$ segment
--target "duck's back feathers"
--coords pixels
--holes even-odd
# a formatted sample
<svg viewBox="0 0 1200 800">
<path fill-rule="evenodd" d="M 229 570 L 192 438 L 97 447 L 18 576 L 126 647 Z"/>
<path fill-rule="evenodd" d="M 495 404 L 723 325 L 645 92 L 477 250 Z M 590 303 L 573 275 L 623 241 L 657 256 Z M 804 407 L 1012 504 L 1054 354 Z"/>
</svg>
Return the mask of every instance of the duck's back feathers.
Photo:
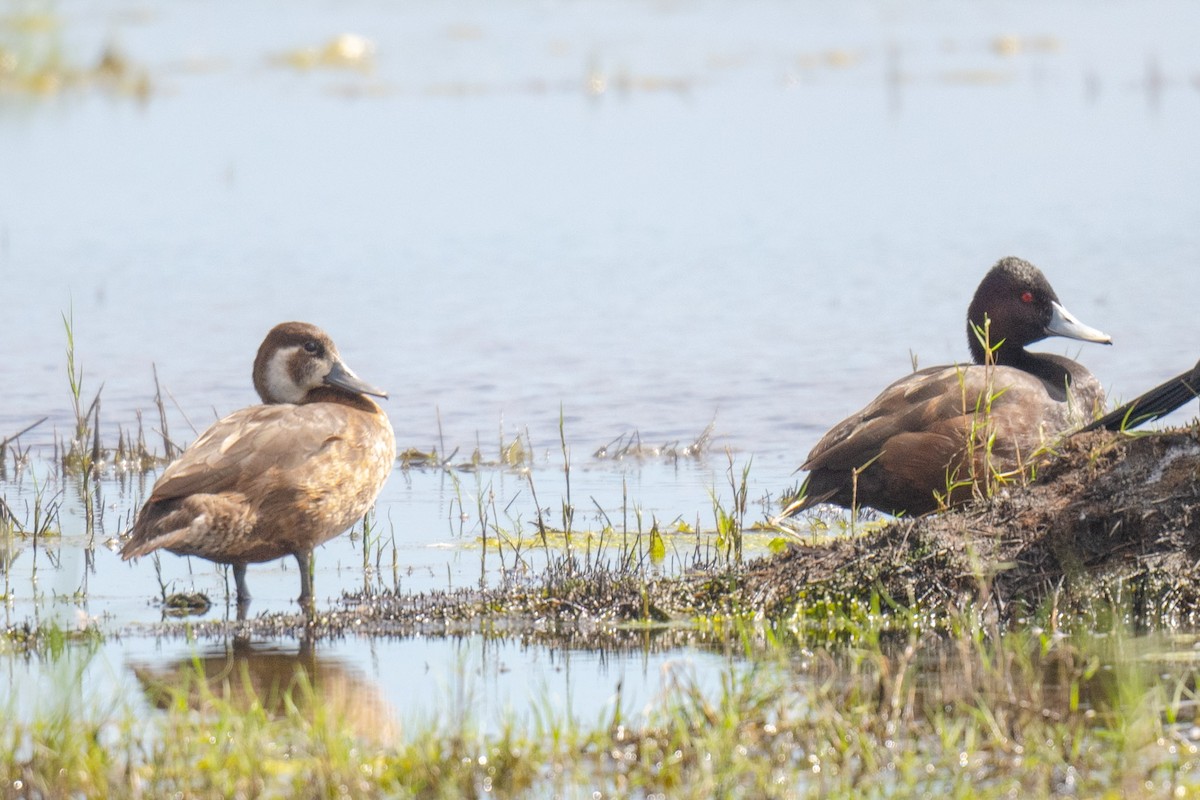
<svg viewBox="0 0 1200 800">
<path fill-rule="evenodd" d="M 278 404 L 253 406 L 236 411 L 215 423 L 185 451 L 181 457 L 169 465 L 157 482 L 149 499 L 153 502 L 195 494 L 219 493 L 250 484 L 269 470 L 289 471 L 308 461 L 326 447 L 328 441 L 339 436 L 345 431 L 348 421 L 339 406 L 324 404 L 302 405 Z"/>
</svg>

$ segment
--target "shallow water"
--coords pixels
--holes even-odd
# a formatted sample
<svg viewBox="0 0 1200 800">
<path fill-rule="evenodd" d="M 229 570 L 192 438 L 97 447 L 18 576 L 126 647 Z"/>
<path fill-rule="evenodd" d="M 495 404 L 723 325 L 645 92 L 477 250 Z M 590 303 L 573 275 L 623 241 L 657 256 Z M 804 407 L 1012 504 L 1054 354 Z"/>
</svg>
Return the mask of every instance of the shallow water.
<svg viewBox="0 0 1200 800">
<path fill-rule="evenodd" d="M 165 391 L 172 437 L 185 443 L 214 418 L 253 401 L 249 365 L 265 330 L 282 319 L 309 319 L 329 331 L 359 375 L 393 392 L 387 406 L 400 446 L 497 458 L 502 443 L 528 436 L 538 500 L 555 515 L 566 490 L 559 424 L 570 451 L 572 497 L 583 516 L 712 523 L 712 492 L 729 502 L 727 447 L 738 469 L 750 462 L 751 519 L 797 478 L 791 473 L 820 434 L 910 367 L 965 359 L 963 311 L 980 275 L 999 257 L 1016 253 L 1041 265 L 1073 313 L 1115 337 L 1112 349 L 1050 341 L 1042 349 L 1078 356 L 1121 399 L 1193 364 L 1200 271 L 1200 62 L 1193 43 L 1200 13 L 1192 4 L 720 3 L 387 3 L 142 6 L 120 3 L 57 11 L 61 26 L 47 35 L 71 63 L 89 67 L 110 42 L 151 79 L 146 98 L 88 86 L 50 95 L 0 91 L 1 439 L 46 415 L 51 419 L 20 439 L 32 461 L 22 472 L 10 461 L 0 492 L 20 518 L 40 487 L 62 503 L 62 539 L 19 543 L 8 571 L 7 621 L 92 618 L 124 637 L 104 647 L 101 670 L 129 679 L 125 663 L 170 662 L 191 652 L 188 643 L 146 644 L 135 626 L 159 619 L 153 562 L 125 565 L 103 544 L 124 529 L 150 482 L 105 479 L 91 556 L 77 487 L 54 483 L 51 444 L 72 429 L 62 314 L 70 313 L 87 400 L 101 388 L 103 440 L 143 423 L 155 447 L 154 368 Z M 473 584 L 481 572 L 476 498 L 492 492 L 508 523 L 530 529 L 536 516 L 528 479 L 510 470 L 395 472 L 378 503 L 386 569 L 364 579 L 361 546 L 346 536 L 317 551 L 317 593 L 324 601 L 369 582 L 408 591 Z M 464 658 L 479 671 L 502 674 L 490 657 L 441 641 L 380 643 L 350 639 L 329 644 L 329 653 L 378 683 L 395 704 L 406 680 L 389 665 L 423 660 L 439 675 Z M 279 57 L 346 32 L 367 36 L 377 47 L 369 69 L 292 68 Z M 646 444 L 692 443 L 712 422 L 715 440 L 706 459 L 595 459 L 597 448 L 635 430 Z M 252 612 L 290 610 L 298 581 L 291 562 L 251 567 Z M 163 580 L 223 598 L 224 576 L 207 563 L 163 556 Z M 570 691 L 578 707 L 603 707 L 615 678 L 590 680 L 578 657 Z M 551 656 L 533 646 L 503 656 L 517 677 Z M 651 683 L 656 666 L 644 654 L 613 668 Z M 686 647 L 654 658 L 703 658 Z M 552 692 L 569 690 L 552 670 L 545 679 Z M 1194 403 L 1166 422 L 1195 415 Z"/>
</svg>

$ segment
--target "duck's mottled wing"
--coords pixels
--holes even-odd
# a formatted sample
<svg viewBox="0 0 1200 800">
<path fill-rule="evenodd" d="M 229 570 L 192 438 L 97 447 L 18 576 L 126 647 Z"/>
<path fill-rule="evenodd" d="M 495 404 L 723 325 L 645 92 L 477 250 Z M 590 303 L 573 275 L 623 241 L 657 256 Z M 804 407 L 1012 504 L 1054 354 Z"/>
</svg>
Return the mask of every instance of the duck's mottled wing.
<svg viewBox="0 0 1200 800">
<path fill-rule="evenodd" d="M 957 367 L 934 367 L 916 372 L 891 384 L 863 410 L 843 421 L 826 433 L 809 454 L 801 469 L 810 472 L 817 469 L 850 470 L 859 468 L 879 456 L 885 442 L 902 433 L 927 430 L 934 421 L 960 416 L 962 409 L 961 394 L 958 390 L 961 373 Z"/>
<path fill-rule="evenodd" d="M 258 475 L 272 467 L 287 469 L 302 463 L 325 447 L 329 440 L 338 437 L 345 427 L 345 421 L 323 404 L 303 405 L 265 405 L 242 409 L 218 421 L 201 435 L 182 455 L 166 469 L 152 491 L 150 503 L 197 494 L 211 494 L 229 491 L 246 484 L 246 478 Z"/>
</svg>

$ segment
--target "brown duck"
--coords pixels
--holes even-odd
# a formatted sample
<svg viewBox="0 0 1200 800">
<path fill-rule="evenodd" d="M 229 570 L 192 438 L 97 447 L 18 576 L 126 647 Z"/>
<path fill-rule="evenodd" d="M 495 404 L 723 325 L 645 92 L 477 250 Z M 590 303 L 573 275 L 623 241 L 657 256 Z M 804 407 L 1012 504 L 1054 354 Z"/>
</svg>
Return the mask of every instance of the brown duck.
<svg viewBox="0 0 1200 800">
<path fill-rule="evenodd" d="M 994 265 L 981 281 L 967 312 L 967 334 L 973 364 L 924 368 L 893 383 L 861 411 L 830 429 L 812 450 L 801 469 L 809 473 L 803 496 L 784 511 L 791 514 L 824 501 L 846 507 L 870 507 L 890 513 L 921 514 L 969 500 L 983 477 L 1019 468 L 1040 446 L 1094 418 L 1105 402 L 1102 386 L 1084 366 L 1063 356 L 1028 352 L 1025 346 L 1052 335 L 1111 345 L 1111 337 L 1080 322 L 1065 309 L 1042 272 L 1028 261 L 1008 256 Z"/>
<path fill-rule="evenodd" d="M 120 554 L 125 561 L 161 549 L 233 566 L 239 610 L 244 610 L 251 596 L 246 585 L 246 566 L 291 555 L 299 564 L 301 583 L 300 603 L 307 611 L 312 605 L 311 555 L 314 547 L 342 533 L 370 509 L 391 471 L 395 457 L 395 437 L 385 412 L 367 395 L 386 397 L 386 393 L 362 381 L 343 363 L 332 340 L 315 325 L 291 321 L 273 327 L 259 348 L 253 370 L 253 383 L 264 404 L 240 409 L 215 423 L 163 472 L 138 516 Z"/>
</svg>

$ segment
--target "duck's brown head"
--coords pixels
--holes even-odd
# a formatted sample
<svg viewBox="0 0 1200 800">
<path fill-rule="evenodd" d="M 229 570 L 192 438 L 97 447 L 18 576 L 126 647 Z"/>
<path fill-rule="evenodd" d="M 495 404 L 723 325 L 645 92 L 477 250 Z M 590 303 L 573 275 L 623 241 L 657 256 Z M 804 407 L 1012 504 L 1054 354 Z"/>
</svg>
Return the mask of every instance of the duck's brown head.
<svg viewBox="0 0 1200 800">
<path fill-rule="evenodd" d="M 976 363 L 985 363 L 986 355 L 978 330 L 983 332 L 986 320 L 990 322 L 986 338 L 995 351 L 994 362 L 1002 364 L 1016 362 L 1025 356 L 1024 347 L 1049 336 L 1060 336 L 1098 343 L 1111 344 L 1111 337 L 1081 322 L 1063 306 L 1042 271 L 1032 264 L 1020 258 L 1006 257 L 993 266 L 980 283 L 968 310 L 967 334 L 972 356 Z"/>
<path fill-rule="evenodd" d="M 261 344 L 254 363 L 253 383 L 262 401 L 267 404 L 289 403 L 300 404 L 319 399 L 335 399 L 338 393 L 352 398 L 367 395 L 387 397 L 387 393 L 363 381 L 344 364 L 332 340 L 318 327 L 304 322 L 285 322 L 274 327 Z"/>
</svg>

